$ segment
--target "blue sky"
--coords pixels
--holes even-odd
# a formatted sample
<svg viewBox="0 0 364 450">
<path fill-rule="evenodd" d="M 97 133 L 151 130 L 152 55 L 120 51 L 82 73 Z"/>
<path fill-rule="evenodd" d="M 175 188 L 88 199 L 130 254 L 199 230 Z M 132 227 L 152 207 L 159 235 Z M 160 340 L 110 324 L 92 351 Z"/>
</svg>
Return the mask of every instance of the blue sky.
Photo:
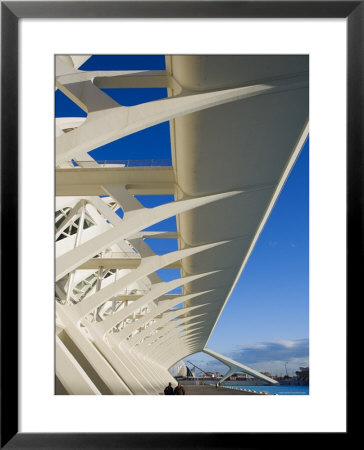
<svg viewBox="0 0 364 450">
<path fill-rule="evenodd" d="M 290 375 L 302 365 L 308 365 L 309 305 L 309 253 L 309 145 L 307 141 L 283 189 L 246 266 L 214 330 L 207 347 L 233 358 L 261 371 L 269 371 L 273 374 L 285 374 L 285 364 Z M 126 137 L 94 150 L 90 154 L 97 160 L 132 160 L 141 160 L 162 159 L 168 166 L 171 157 L 169 127 L 167 122 Z M 93 56 L 80 68 L 84 70 L 158 70 L 165 68 L 163 56 L 144 55 L 130 56 Z M 127 106 L 163 98 L 167 95 L 166 89 L 109 89 L 104 91 L 122 105 Z M 55 117 L 85 116 L 84 112 L 60 92 L 56 90 Z M 201 367 L 210 370 L 226 371 L 226 367 L 204 354 L 200 353 L 186 358 Z M 177 242 L 172 239 L 148 239 L 147 242 L 157 254 L 176 250 Z M 146 207 L 151 207 L 174 200 L 172 196 L 137 196 Z M 147 229 L 172 231 L 176 230 L 176 218 L 170 218 Z M 179 277 L 178 270 L 165 269 L 158 272 L 165 281 Z"/>
<path fill-rule="evenodd" d="M 309 305 L 309 142 L 307 141 L 282 191 L 245 268 L 220 318 L 208 343 L 208 347 L 259 370 L 269 371 L 273 374 L 285 374 L 285 362 L 290 375 L 303 365 L 308 365 Z M 224 370 L 224 366 L 216 364 L 213 359 L 202 353 L 188 359 L 198 365 L 198 361 L 213 369 Z"/>
</svg>

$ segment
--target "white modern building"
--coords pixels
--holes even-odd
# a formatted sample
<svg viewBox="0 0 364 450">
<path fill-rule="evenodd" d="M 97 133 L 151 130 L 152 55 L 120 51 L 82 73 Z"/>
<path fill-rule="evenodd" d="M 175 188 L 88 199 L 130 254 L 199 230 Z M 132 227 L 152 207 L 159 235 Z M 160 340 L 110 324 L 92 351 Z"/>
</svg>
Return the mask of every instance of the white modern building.
<svg viewBox="0 0 364 450">
<path fill-rule="evenodd" d="M 207 342 L 238 279 L 308 135 L 308 56 L 283 55 L 255 56 L 166 56 L 166 70 L 133 72 L 83 71 L 78 69 L 90 56 L 56 56 L 56 86 L 87 113 L 87 118 L 68 117 L 56 120 L 56 390 L 59 394 L 160 394 L 169 382 L 176 384 L 168 369 L 188 355 L 203 351 L 228 365 L 227 377 L 236 372 L 244 372 L 271 383 L 275 381 L 252 369 L 206 348 Z M 99 164 L 89 155 L 90 151 L 128 135 L 169 120 L 172 156 L 172 166 L 127 167 L 123 164 Z M 168 98 L 129 107 L 122 106 L 101 90 L 107 89 L 167 87 Z M 159 256 L 145 243 L 146 239 L 178 239 L 178 250 Z M 173 195 L 175 201 L 147 209 L 135 198 L 135 194 Z M 145 232 L 146 228 L 175 215 L 178 232 Z M 180 270 L 180 277 L 168 282 L 161 279 L 156 271 L 175 267 Z M 181 294 L 170 293 L 180 286 Z"/>
</svg>

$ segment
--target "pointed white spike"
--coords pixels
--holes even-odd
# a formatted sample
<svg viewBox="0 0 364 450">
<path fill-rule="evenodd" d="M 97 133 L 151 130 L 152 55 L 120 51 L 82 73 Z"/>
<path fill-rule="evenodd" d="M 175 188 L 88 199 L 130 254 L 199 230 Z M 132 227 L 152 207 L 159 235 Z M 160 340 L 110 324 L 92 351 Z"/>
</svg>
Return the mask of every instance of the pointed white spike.
<svg viewBox="0 0 364 450">
<path fill-rule="evenodd" d="M 56 282 L 70 272 L 78 267 L 98 253 L 114 244 L 123 238 L 127 238 L 134 233 L 172 216 L 209 203 L 239 194 L 242 191 L 232 191 L 218 194 L 178 201 L 166 204 L 150 209 L 144 209 L 137 212 L 127 221 L 124 221 L 110 230 L 84 243 L 73 250 L 68 252 L 57 258 L 56 265 Z"/>
<path fill-rule="evenodd" d="M 154 319 L 157 315 L 161 314 L 180 303 L 186 302 L 206 293 L 211 292 L 211 291 L 207 291 L 180 296 L 175 299 L 159 302 L 157 307 L 143 317 L 137 321 L 131 324 L 127 327 L 131 334 L 137 329 L 141 327 L 149 321 Z M 160 326 L 170 319 L 166 316 L 156 322 Z M 135 336 L 136 337 L 140 335 L 145 336 L 147 333 L 142 332 Z M 151 331 L 149 326 L 144 332 Z M 136 342 L 130 339 L 129 344 L 131 344 L 131 341 Z"/>
</svg>

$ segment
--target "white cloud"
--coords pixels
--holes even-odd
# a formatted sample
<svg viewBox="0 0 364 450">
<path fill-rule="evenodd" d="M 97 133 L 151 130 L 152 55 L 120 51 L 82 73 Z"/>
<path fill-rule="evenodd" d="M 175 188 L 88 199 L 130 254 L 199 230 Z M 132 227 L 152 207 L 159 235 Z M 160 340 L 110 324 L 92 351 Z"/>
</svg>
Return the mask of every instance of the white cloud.
<svg viewBox="0 0 364 450">
<path fill-rule="evenodd" d="M 297 370 L 302 366 L 309 366 L 309 339 L 299 339 L 297 340 L 288 340 L 270 341 L 262 342 L 252 345 L 239 346 L 237 350 L 233 351 L 226 351 L 221 353 L 243 364 L 262 372 L 268 371 L 273 375 L 286 375 L 286 368 L 289 375 L 294 375 Z M 187 359 L 206 371 L 225 373 L 229 369 L 225 365 L 206 355 L 200 353 L 196 355 L 192 355 Z M 190 368 L 191 364 L 187 363 Z M 196 371 L 200 374 L 199 370 Z"/>
<path fill-rule="evenodd" d="M 300 339 L 298 340 L 293 340 L 271 341 L 261 343 L 257 345 L 246 346 L 242 346 L 237 350 L 227 355 L 236 360 L 247 365 L 253 365 L 262 367 L 264 368 L 260 370 L 268 370 L 263 367 L 273 366 L 285 367 L 285 363 L 289 364 L 297 369 L 301 365 L 308 365 L 309 349 L 309 339 Z"/>
</svg>

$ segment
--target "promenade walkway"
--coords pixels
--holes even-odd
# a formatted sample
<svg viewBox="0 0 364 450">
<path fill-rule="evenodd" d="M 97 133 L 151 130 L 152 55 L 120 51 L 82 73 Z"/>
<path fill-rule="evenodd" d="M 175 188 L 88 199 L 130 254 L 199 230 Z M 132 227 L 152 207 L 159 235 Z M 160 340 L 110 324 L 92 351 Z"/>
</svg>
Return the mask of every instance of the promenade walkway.
<svg viewBox="0 0 364 450">
<path fill-rule="evenodd" d="M 242 390 L 225 388 L 223 387 L 218 387 L 207 385 L 186 385 L 188 386 L 183 386 L 187 395 L 260 395 L 262 394 L 257 394 L 253 392 L 247 392 Z"/>
</svg>

